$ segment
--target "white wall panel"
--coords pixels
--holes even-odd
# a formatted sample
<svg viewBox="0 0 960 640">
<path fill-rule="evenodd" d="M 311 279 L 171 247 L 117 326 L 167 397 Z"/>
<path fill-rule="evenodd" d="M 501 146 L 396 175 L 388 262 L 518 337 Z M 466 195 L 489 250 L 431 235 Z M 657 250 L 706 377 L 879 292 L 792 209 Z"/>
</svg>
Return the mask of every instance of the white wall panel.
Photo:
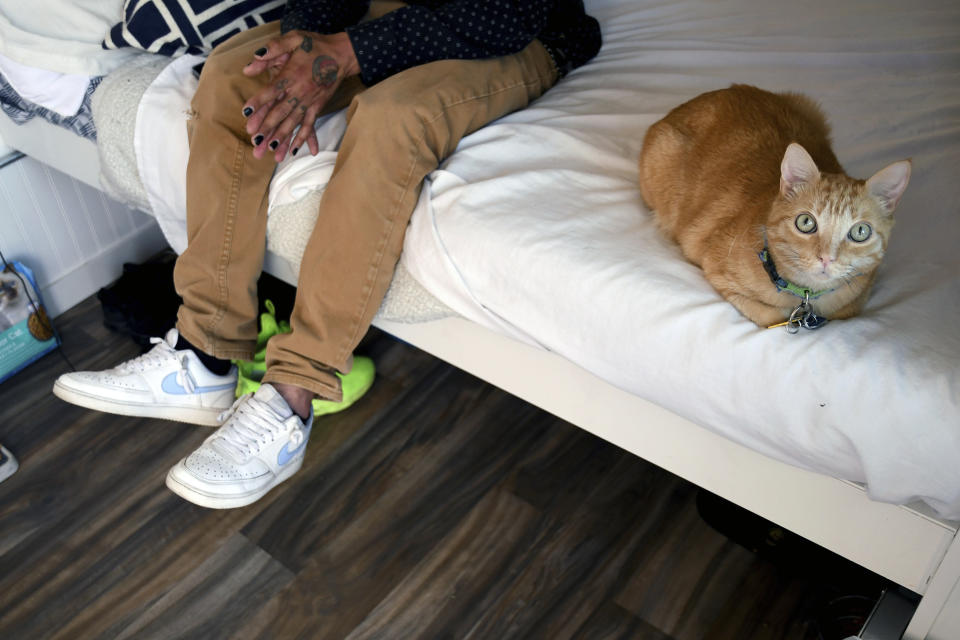
<svg viewBox="0 0 960 640">
<path fill-rule="evenodd" d="M 29 210 L 29 218 L 23 222 L 36 224 L 43 237 L 48 241 L 51 259 L 55 261 L 58 276 L 71 265 L 81 260 L 72 238 L 63 223 L 62 207 L 58 201 L 56 185 L 49 181 L 42 165 L 38 163 L 19 161 L 8 168 L 20 174 L 17 187 L 25 191 L 30 199 L 32 206 Z"/>
<path fill-rule="evenodd" d="M 72 210 L 73 214 L 66 217 L 71 223 L 71 232 L 78 245 L 80 255 L 89 255 L 96 252 L 99 247 L 97 235 L 91 221 L 92 214 L 91 209 L 88 205 L 86 196 L 89 190 L 80 188 L 81 184 L 74 179 L 70 184 L 70 192 L 64 196 L 73 204 Z"/>
<path fill-rule="evenodd" d="M 118 237 L 124 237 L 136 229 L 137 224 L 133 217 L 134 211 L 130 208 L 112 200 L 106 196 L 103 192 L 96 192 L 100 195 L 102 204 L 110 213 L 114 222 L 114 227 Z M 142 213 L 138 215 L 142 218 Z"/>
<path fill-rule="evenodd" d="M 142 261 L 167 246 L 153 218 L 106 197 L 102 192 L 29 158 L 23 158 L 0 169 L 0 247 L 8 260 L 20 260 L 32 268 L 38 279 L 43 297 L 52 314 L 56 316 L 121 275 L 122 263 Z"/>
</svg>

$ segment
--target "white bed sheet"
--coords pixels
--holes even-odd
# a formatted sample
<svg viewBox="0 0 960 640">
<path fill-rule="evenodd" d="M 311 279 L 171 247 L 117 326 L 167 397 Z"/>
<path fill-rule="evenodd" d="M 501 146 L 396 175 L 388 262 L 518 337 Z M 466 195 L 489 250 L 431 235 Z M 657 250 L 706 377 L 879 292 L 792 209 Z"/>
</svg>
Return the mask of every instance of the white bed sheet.
<svg viewBox="0 0 960 640">
<path fill-rule="evenodd" d="M 422 201 L 407 234 L 403 264 L 426 289 L 469 319 L 561 354 L 610 382 L 749 447 L 786 462 L 867 485 L 871 498 L 897 503 L 925 500 L 943 517 L 960 520 L 960 210 L 960 6 L 954 2 L 877 0 L 786 2 L 683 0 L 638 3 L 632 0 L 587 0 L 587 9 L 601 21 L 605 43 L 599 56 L 529 107 L 471 135 L 431 178 L 429 201 Z M 657 230 L 636 189 L 637 160 L 646 128 L 672 108 L 702 92 L 735 82 L 753 83 L 766 89 L 802 91 L 821 101 L 834 126 L 835 151 L 850 174 L 864 178 L 891 161 L 913 157 L 913 179 L 900 206 L 889 253 L 864 313 L 854 320 L 833 322 L 817 332 L 758 329 L 729 305 Z"/>
<path fill-rule="evenodd" d="M 17 94 L 26 101 L 44 108 L 64 117 L 75 116 L 80 109 L 91 80 L 90 76 L 79 74 L 64 74 L 25 65 L 0 54 L 0 73 Z"/>
<path fill-rule="evenodd" d="M 922 0 L 905 8 L 892 0 L 814 0 L 808 3 L 690 0 L 639 3 L 634 0 L 587 0 L 588 10 L 600 20 L 605 42 L 599 56 L 531 106 L 470 135 L 429 179 L 407 233 L 402 265 L 432 294 L 465 317 L 513 337 L 556 352 L 615 385 L 776 459 L 865 484 L 874 499 L 897 503 L 925 500 L 944 518 L 960 519 L 960 343 L 955 327 L 960 316 L 960 175 L 960 10 L 949 2 Z M 864 177 L 892 161 L 913 156 L 915 174 L 897 213 L 900 221 L 871 299 L 861 317 L 797 335 L 758 329 L 734 310 L 656 229 L 636 187 L 637 161 L 645 129 L 681 101 L 734 82 L 752 83 L 771 90 L 800 90 L 820 100 L 833 121 L 836 153 L 852 175 Z M 179 60 L 157 79 L 141 105 L 137 126 L 137 155 L 145 185 L 171 244 L 185 245 L 183 200 L 190 61 Z M 342 127 L 341 115 L 326 122 L 324 154 L 284 163 L 272 184 L 271 206 L 287 203 L 323 187 Z"/>
</svg>

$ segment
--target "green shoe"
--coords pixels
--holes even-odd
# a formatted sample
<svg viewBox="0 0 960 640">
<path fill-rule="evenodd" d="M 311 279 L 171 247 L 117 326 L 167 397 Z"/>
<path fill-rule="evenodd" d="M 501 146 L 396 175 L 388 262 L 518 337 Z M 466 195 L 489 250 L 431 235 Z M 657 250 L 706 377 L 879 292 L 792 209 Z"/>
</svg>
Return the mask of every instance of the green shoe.
<svg viewBox="0 0 960 640">
<path fill-rule="evenodd" d="M 363 356 L 354 356 L 352 370 L 347 374 L 336 373 L 341 382 L 343 398 L 340 402 L 317 399 L 312 400 L 313 411 L 315 417 L 342 411 L 349 407 L 362 397 L 372 385 L 375 377 L 375 365 L 370 358 Z M 244 361 L 236 361 L 238 368 L 238 380 L 236 393 L 237 397 L 247 393 L 253 393 L 260 387 L 262 378 L 266 369 L 266 364 L 262 362 Z"/>
<path fill-rule="evenodd" d="M 268 311 L 260 314 L 260 331 L 258 335 L 256 350 L 253 361 L 265 362 L 265 353 L 267 341 L 273 336 L 279 333 L 289 333 L 292 329 L 287 321 L 277 321 L 274 303 L 268 299 L 264 303 Z"/>
<path fill-rule="evenodd" d="M 370 357 L 362 356 L 354 356 L 352 370 L 347 374 L 335 374 L 340 378 L 342 390 L 342 400 L 339 402 L 317 399 L 312 400 L 313 411 L 315 417 L 338 412 L 348 408 L 363 396 L 373 384 L 375 376 L 375 365 Z"/>
<path fill-rule="evenodd" d="M 291 329 L 288 322 L 276 320 L 275 306 L 269 299 L 264 302 L 268 311 L 260 315 L 260 330 L 257 340 L 257 348 L 252 360 L 233 360 L 238 368 L 238 381 L 236 391 L 236 397 L 255 392 L 260 386 L 262 378 L 266 370 L 265 353 L 268 340 L 279 333 L 289 333 Z M 341 381 L 343 399 L 339 402 L 315 399 L 312 403 L 315 417 L 338 412 L 346 409 L 363 396 L 372 385 L 375 377 L 375 365 L 369 357 L 355 356 L 351 372 L 345 375 L 337 374 Z"/>
<path fill-rule="evenodd" d="M 275 306 L 269 298 L 264 304 L 268 310 L 260 315 L 260 330 L 257 338 L 256 349 L 252 360 L 233 360 L 239 371 L 238 385 L 236 391 L 236 397 L 249 393 L 255 392 L 260 385 L 260 381 L 265 371 L 265 353 L 268 340 L 279 333 L 286 333 L 291 331 L 289 324 L 285 321 L 277 323 Z"/>
</svg>

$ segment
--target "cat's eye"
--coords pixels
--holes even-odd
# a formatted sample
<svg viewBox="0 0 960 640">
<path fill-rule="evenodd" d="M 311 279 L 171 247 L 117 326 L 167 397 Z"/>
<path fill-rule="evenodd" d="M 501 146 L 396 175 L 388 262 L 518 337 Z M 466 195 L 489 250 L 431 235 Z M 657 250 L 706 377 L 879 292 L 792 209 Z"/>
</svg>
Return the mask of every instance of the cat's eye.
<svg viewBox="0 0 960 640">
<path fill-rule="evenodd" d="M 805 234 L 813 233 L 817 228 L 817 223 L 811 214 L 803 213 L 796 217 L 795 224 L 798 230 Z"/>
<path fill-rule="evenodd" d="M 860 222 L 853 226 L 848 233 L 848 237 L 855 242 L 864 242 L 872 235 L 872 228 L 868 223 Z"/>
</svg>

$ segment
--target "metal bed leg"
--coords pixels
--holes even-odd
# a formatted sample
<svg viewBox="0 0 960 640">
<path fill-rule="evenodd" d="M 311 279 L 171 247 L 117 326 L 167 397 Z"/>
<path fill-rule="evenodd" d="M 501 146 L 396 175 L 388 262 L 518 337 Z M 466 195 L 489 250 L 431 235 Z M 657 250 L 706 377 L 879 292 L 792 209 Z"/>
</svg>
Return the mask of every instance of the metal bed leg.
<svg viewBox="0 0 960 640">
<path fill-rule="evenodd" d="M 960 636 L 960 536 L 956 536 L 953 540 L 938 567 L 932 572 L 924 594 L 903 636 L 904 640 L 957 640 Z"/>
<path fill-rule="evenodd" d="M 917 599 L 915 595 L 908 596 L 898 588 L 885 589 L 863 627 L 858 637 L 861 640 L 900 640 L 910 621 L 917 607 Z"/>
</svg>

